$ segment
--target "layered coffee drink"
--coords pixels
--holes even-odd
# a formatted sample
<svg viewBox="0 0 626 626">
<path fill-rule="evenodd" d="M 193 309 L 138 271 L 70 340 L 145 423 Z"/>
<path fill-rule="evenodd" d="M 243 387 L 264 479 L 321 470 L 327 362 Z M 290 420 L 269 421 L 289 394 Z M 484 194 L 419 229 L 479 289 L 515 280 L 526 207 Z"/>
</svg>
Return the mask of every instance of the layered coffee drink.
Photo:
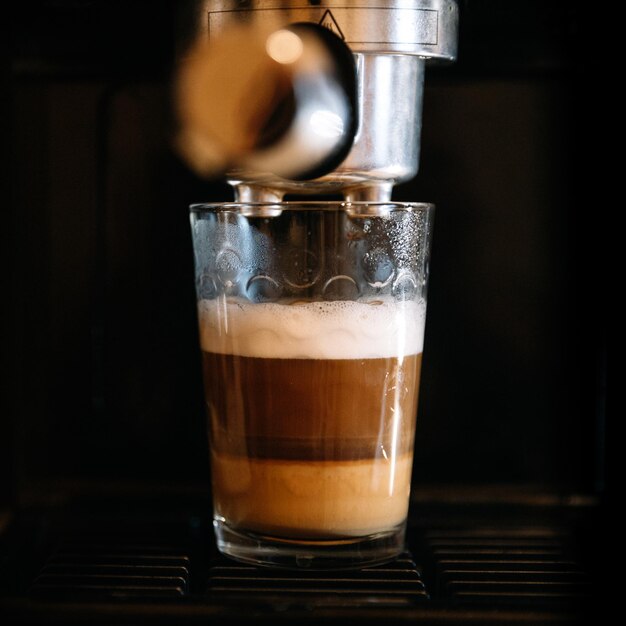
<svg viewBox="0 0 626 626">
<path fill-rule="evenodd" d="M 414 433 L 423 340 L 425 306 L 422 302 L 386 300 L 257 303 L 223 297 L 198 302 L 206 398 L 208 409 L 215 518 L 230 527 L 248 532 L 295 540 L 328 540 L 370 536 L 403 526 L 408 509 Z"/>
</svg>

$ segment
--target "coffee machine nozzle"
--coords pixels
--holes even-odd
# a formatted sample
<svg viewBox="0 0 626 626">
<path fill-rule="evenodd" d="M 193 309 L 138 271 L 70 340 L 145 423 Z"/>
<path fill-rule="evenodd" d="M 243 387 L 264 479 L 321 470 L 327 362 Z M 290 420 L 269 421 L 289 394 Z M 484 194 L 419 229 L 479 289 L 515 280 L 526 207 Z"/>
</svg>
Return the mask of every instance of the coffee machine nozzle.
<svg viewBox="0 0 626 626">
<path fill-rule="evenodd" d="M 235 192 L 237 202 L 280 202 L 285 194 L 342 194 L 347 201 L 388 202 L 395 184 L 412 179 L 418 171 L 425 66 L 428 59 L 455 60 L 457 48 L 458 7 L 455 0 L 387 0 L 374 3 L 351 0 L 309 0 L 305 2 L 278 0 L 205 0 L 202 6 L 198 40 L 181 61 L 177 84 L 177 102 L 180 126 L 176 145 L 190 164 L 202 174 L 224 173 Z"/>
</svg>

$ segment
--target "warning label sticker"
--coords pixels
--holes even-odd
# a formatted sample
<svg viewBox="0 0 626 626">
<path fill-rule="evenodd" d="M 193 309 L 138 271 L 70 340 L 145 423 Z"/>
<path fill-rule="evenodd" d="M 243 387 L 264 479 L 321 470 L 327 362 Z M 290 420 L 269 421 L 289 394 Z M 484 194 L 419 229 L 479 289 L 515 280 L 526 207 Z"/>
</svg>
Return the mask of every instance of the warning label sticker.
<svg viewBox="0 0 626 626">
<path fill-rule="evenodd" d="M 338 36 L 343 40 L 345 40 L 344 35 L 339 26 L 335 18 L 330 10 L 326 10 L 318 24 L 322 26 L 333 32 L 334 34 Z"/>
</svg>

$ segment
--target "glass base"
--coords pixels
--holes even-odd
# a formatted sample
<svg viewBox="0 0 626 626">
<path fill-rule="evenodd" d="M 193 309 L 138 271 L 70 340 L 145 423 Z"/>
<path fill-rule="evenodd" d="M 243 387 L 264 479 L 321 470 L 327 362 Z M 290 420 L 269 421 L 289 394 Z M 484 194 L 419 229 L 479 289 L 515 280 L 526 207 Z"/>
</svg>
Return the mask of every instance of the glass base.
<svg viewBox="0 0 626 626">
<path fill-rule="evenodd" d="M 278 538 L 270 535 L 258 534 L 243 530 L 236 530 L 230 527 L 221 518 L 213 521 L 218 550 L 224 555 L 244 563 L 260 566 L 300 570 L 323 570 L 354 569 L 381 564 L 393 560 L 405 550 L 405 523 L 390 530 L 363 537 L 348 538 L 332 540 L 302 540 Z"/>
</svg>

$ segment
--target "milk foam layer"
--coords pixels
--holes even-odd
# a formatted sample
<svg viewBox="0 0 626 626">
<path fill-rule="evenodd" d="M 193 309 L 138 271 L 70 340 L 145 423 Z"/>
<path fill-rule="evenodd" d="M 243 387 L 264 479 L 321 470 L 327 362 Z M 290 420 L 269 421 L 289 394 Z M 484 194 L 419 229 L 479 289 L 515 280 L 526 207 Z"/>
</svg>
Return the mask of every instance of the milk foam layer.
<svg viewBox="0 0 626 626">
<path fill-rule="evenodd" d="M 377 301 L 373 302 L 339 301 L 311 302 L 293 304 L 271 303 L 251 303 L 247 301 L 222 299 L 202 300 L 198 303 L 201 347 L 204 351 L 243 356 L 265 358 L 350 359 L 397 357 L 422 353 L 425 316 L 425 303 L 418 302 Z"/>
</svg>

